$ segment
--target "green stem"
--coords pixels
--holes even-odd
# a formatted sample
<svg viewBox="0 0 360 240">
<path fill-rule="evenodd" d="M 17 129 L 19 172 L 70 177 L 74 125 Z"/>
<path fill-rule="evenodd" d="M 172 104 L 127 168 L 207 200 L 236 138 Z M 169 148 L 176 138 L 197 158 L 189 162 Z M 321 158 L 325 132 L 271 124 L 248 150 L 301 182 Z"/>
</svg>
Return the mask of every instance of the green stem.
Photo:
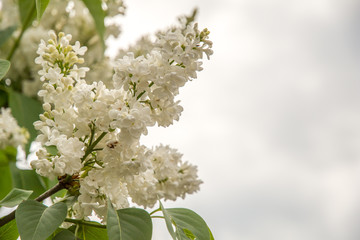
<svg viewBox="0 0 360 240">
<path fill-rule="evenodd" d="M 93 123 L 91 126 L 91 134 L 89 142 L 89 146 L 92 144 L 95 133 L 95 127 Z"/>
<path fill-rule="evenodd" d="M 139 100 L 146 91 L 145 90 L 139 94 L 136 99 Z"/>
<path fill-rule="evenodd" d="M 100 228 L 106 228 L 106 225 L 99 225 L 98 223 L 86 221 L 73 219 L 67 218 L 63 221 L 73 223 L 75 224 L 84 225 Z"/>
<path fill-rule="evenodd" d="M 87 149 L 84 156 L 82 157 L 81 161 L 83 162 L 87 157 L 93 150 L 96 145 L 102 140 L 107 133 L 108 132 L 104 132 L 88 147 Z"/>
<path fill-rule="evenodd" d="M 99 151 L 103 150 L 103 148 L 94 148 L 93 151 Z"/>
<path fill-rule="evenodd" d="M 77 223 L 75 230 L 75 238 L 78 239 L 79 223 L 78 225 Z"/>
<path fill-rule="evenodd" d="M 151 215 L 157 212 L 161 211 L 161 208 L 159 208 L 155 210 L 150 213 L 150 215 Z"/>
<path fill-rule="evenodd" d="M 7 58 L 7 60 L 9 60 L 10 61 L 13 56 L 14 53 L 17 48 L 18 47 L 23 35 L 25 31 L 31 23 L 33 14 L 36 9 L 36 7 L 35 2 L 32 6 L 32 8 L 25 20 L 24 24 L 22 26 L 20 34 L 16 40 Z"/>
</svg>

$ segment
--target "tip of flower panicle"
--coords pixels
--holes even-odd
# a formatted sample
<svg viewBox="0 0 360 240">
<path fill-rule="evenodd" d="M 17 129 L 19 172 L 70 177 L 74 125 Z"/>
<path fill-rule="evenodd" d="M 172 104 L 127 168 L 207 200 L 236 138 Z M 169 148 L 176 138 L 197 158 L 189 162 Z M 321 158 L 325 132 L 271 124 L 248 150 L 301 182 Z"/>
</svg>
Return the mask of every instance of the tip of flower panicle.
<svg viewBox="0 0 360 240">
<path fill-rule="evenodd" d="M 42 39 L 37 52 L 40 55 L 35 59 L 35 63 L 41 65 L 43 69 L 38 72 L 40 76 L 40 80 L 54 84 L 57 88 L 61 87 L 61 89 L 67 89 L 76 82 L 85 77 L 85 73 L 89 68 L 79 68 L 75 65 L 84 63 L 84 58 L 80 57 L 80 55 L 84 55 L 87 50 L 87 47 L 81 46 L 79 41 L 76 41 L 74 45 L 69 44 L 73 36 L 60 31 L 57 35 L 53 29 L 48 32 L 50 39 L 46 42 Z M 69 80 L 67 81 L 63 81 L 63 77 Z"/>
<path fill-rule="evenodd" d="M 51 39 L 56 40 L 57 38 L 56 34 L 54 30 L 49 30 L 48 35 Z"/>
</svg>

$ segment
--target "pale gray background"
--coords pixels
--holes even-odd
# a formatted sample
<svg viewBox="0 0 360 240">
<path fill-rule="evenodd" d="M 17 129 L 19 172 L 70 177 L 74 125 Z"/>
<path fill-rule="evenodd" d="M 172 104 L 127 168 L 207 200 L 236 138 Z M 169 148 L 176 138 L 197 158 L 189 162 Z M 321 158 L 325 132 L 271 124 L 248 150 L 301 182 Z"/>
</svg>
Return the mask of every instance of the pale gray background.
<svg viewBox="0 0 360 240">
<path fill-rule="evenodd" d="M 360 37 L 360 1 L 350 0 L 190 0 L 175 1 L 171 0 L 128 0 L 126 17 L 119 19 L 123 27 L 123 34 L 116 45 L 125 46 L 145 33 L 151 33 L 175 22 L 177 15 L 188 13 L 196 6 L 200 9 L 198 19 L 201 28 L 209 28 L 215 52 L 211 60 L 204 62 L 204 70 L 195 81 L 191 82 L 182 89 L 180 96 L 184 110 L 180 121 L 165 129 L 151 129 L 149 135 L 142 140 L 148 147 L 159 143 L 170 144 L 184 154 L 184 159 L 198 165 L 200 178 L 204 181 L 200 192 L 177 202 L 164 202 L 167 207 L 186 207 L 194 210 L 204 217 L 218 240 L 360 240 L 360 101 L 359 43 Z M 159 222 L 155 229 L 154 239 L 170 239 L 161 220 L 155 220 Z"/>
</svg>

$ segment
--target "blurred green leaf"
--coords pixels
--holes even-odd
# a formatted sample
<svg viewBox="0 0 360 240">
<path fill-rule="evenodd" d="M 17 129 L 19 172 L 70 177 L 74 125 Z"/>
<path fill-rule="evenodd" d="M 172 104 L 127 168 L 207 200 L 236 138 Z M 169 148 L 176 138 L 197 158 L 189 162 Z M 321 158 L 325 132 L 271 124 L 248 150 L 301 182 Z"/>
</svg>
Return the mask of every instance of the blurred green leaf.
<svg viewBox="0 0 360 240">
<path fill-rule="evenodd" d="M 12 177 L 9 164 L 8 164 L 4 166 L 0 166 L 0 199 L 4 198 L 11 190 L 13 186 L 12 185 Z"/>
<path fill-rule="evenodd" d="M 15 118 L 20 126 L 24 127 L 28 130 L 30 134 L 30 138 L 28 143 L 25 148 L 27 154 L 29 153 L 30 143 L 37 137 L 37 132 L 32 124 L 39 119 L 39 115 L 43 112 L 42 106 L 40 102 L 36 100 L 9 89 L 8 91 L 9 97 L 9 106 L 11 109 L 12 114 Z"/>
<path fill-rule="evenodd" d="M 11 26 L 10 26 L 2 30 L 0 30 L 0 47 L 8 40 L 16 29 L 18 27 L 15 25 Z"/>
<path fill-rule="evenodd" d="M 50 179 L 46 177 L 41 177 L 42 181 L 43 182 L 44 182 L 46 189 L 49 189 L 56 185 L 58 183 L 58 179 L 57 178 L 51 179 Z M 66 195 L 67 191 L 67 189 L 63 189 L 59 191 L 52 195 L 51 196 L 52 200 L 53 199 L 56 197 L 64 197 Z"/>
<path fill-rule="evenodd" d="M 49 0 L 36 0 L 37 17 L 37 19 L 39 22 L 49 2 Z"/>
<path fill-rule="evenodd" d="M 16 161 L 16 158 L 17 152 L 16 148 L 15 148 L 11 146 L 8 146 L 4 149 L 0 149 L 0 166 L 8 166 L 9 162 L 12 161 Z"/>
<path fill-rule="evenodd" d="M 36 15 L 36 5 L 35 0 L 18 0 L 19 9 L 21 24 L 22 22 L 22 29 L 24 30 L 30 26 L 31 26 L 33 20 L 35 19 Z"/>
<path fill-rule="evenodd" d="M 2 107 L 6 107 L 8 100 L 8 96 L 7 92 L 1 89 L 0 90 L 0 108 Z"/>
<path fill-rule="evenodd" d="M 10 63 L 9 61 L 2 59 L 0 59 L 0 80 L 5 76 L 9 69 L 11 64 Z"/>
<path fill-rule="evenodd" d="M 18 150 L 14 147 L 12 146 L 8 146 L 4 149 L 0 150 L 0 151 L 4 153 L 7 158 L 8 162 L 11 161 L 16 161 L 17 151 Z"/>
<path fill-rule="evenodd" d="M 83 0 L 84 3 L 88 9 L 94 20 L 95 26 L 98 33 L 104 49 L 105 49 L 105 44 L 104 40 L 105 28 L 104 22 L 105 16 L 106 16 L 104 11 L 102 8 L 102 1 L 100 0 Z"/>
<path fill-rule="evenodd" d="M 9 161 L 8 160 L 8 159 L 4 151 L 0 150 L 0 166 L 7 166 Z"/>
<path fill-rule="evenodd" d="M 15 148 L 13 147 L 9 146 L 4 149 L 0 150 L 0 199 L 4 198 L 8 193 L 12 190 L 13 186 L 12 176 L 10 166 L 10 162 L 15 164 L 16 160 L 16 156 L 17 152 Z"/>
<path fill-rule="evenodd" d="M 23 201 L 28 199 L 29 197 L 33 192 L 32 190 L 22 190 L 24 189 L 13 188 L 10 192 L 10 193 L 5 196 L 5 198 L 0 201 L 0 205 L 2 206 L 9 207 L 14 207 L 21 203 Z"/>
<path fill-rule="evenodd" d="M 15 216 L 19 233 L 22 240 L 44 240 L 54 232 L 60 225 L 65 219 L 67 214 L 67 208 L 65 203 L 59 202 L 49 207 L 46 206 L 36 201 L 32 200 L 26 200 L 20 204 L 15 213 Z"/>
<path fill-rule="evenodd" d="M 17 240 L 18 236 L 19 236 L 15 220 L 13 220 L 1 227 L 0 228 L 0 239 L 5 240 Z"/>
<path fill-rule="evenodd" d="M 14 187 L 27 190 L 31 190 L 35 191 L 33 193 L 30 197 L 30 199 L 34 199 L 35 198 L 47 190 L 44 183 L 39 175 L 33 170 L 23 170 L 16 167 L 16 163 L 14 162 L 10 162 L 11 175 L 13 183 L 13 187 Z"/>
</svg>

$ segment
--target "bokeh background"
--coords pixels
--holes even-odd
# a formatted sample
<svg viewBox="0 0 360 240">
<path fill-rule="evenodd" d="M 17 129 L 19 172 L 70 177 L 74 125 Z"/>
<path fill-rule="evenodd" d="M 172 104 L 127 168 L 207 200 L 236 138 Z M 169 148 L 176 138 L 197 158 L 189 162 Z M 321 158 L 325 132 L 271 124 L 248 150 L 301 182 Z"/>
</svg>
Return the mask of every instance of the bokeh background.
<svg viewBox="0 0 360 240">
<path fill-rule="evenodd" d="M 151 33 L 175 23 L 177 15 L 190 14 L 194 6 L 199 8 L 198 21 L 201 28 L 208 27 L 213 44 L 214 54 L 210 61 L 204 60 L 204 69 L 195 81 L 191 82 L 182 89 L 179 96 L 185 109 L 180 120 L 167 129 L 152 128 L 143 143 L 150 146 L 162 143 L 171 145 L 184 154 L 183 158 L 198 166 L 200 178 L 204 181 L 200 192 L 177 202 L 165 202 L 165 207 L 186 207 L 194 210 L 206 220 L 218 240 L 360 240 L 360 94 L 360 51 L 360 0 L 188 0 L 176 1 L 154 0 L 150 1 L 128 0 L 126 17 L 119 19 L 123 27 L 123 32 L 119 40 L 111 43 L 115 47 L 124 47 L 146 33 Z M 170 239 L 163 222 L 159 219 L 155 229 L 154 239 Z"/>
</svg>

